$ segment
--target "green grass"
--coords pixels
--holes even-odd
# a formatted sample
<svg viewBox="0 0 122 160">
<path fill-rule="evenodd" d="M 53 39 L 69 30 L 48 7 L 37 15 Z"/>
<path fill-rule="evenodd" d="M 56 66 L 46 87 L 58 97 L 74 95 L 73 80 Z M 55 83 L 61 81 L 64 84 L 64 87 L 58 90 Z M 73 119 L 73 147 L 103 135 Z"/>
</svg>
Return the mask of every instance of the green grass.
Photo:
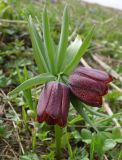
<svg viewBox="0 0 122 160">
<path fill-rule="evenodd" d="M 84 58 L 92 67 L 101 68 L 92 58 L 91 55 L 95 54 L 99 55 L 104 62 L 110 66 L 122 76 L 122 45 L 121 47 L 122 39 L 122 11 L 120 11 L 104 8 L 96 5 L 92 5 L 84 3 L 79 0 L 72 0 L 60 1 L 57 3 L 42 2 L 36 1 L 29 3 L 31 1 L 14 1 L 10 0 L 5 4 L 0 1 L 3 5 L 0 9 L 0 84 L 0 139 L 0 159 L 12 159 L 14 156 L 21 160 L 36 160 L 40 159 L 49 160 L 54 160 L 54 151 L 55 147 L 54 142 L 54 128 L 46 125 L 47 124 L 40 124 L 35 121 L 35 115 L 33 115 L 33 111 L 29 108 L 29 104 L 24 93 L 20 91 L 19 95 L 15 95 L 9 99 L 9 104 L 7 98 L 4 94 L 6 94 L 20 83 L 17 70 L 18 67 L 21 76 L 24 76 L 23 70 L 25 65 L 27 69 L 29 77 L 31 78 L 37 74 L 37 68 L 33 59 L 32 50 L 29 34 L 27 27 L 27 17 L 30 13 L 34 18 L 35 14 L 41 22 L 42 11 L 45 5 L 47 5 L 48 12 L 50 20 L 52 35 L 57 45 L 58 43 L 62 20 L 62 15 L 63 9 L 66 3 L 69 5 L 70 21 L 70 36 L 76 29 L 76 34 L 78 34 L 84 39 L 91 27 L 95 24 L 95 31 L 90 48 Z M 68 119 L 68 138 L 64 132 L 62 139 L 63 153 L 63 159 L 67 159 L 72 160 L 68 155 L 67 146 L 66 144 L 67 138 L 69 139 L 73 150 L 73 160 L 93 160 L 100 159 L 99 155 L 103 156 L 105 155 L 112 160 L 122 160 L 122 154 L 121 150 L 122 146 L 122 136 L 119 129 L 114 124 L 111 117 L 102 117 L 93 115 L 87 111 L 87 114 L 93 123 L 97 126 L 101 133 L 96 133 L 89 125 L 85 123 L 82 117 L 77 114 L 71 106 Z M 114 113 L 114 117 L 119 120 L 120 125 L 122 125 L 122 118 L 121 120 L 122 111 L 121 107 L 122 101 L 122 93 L 110 87 L 109 93 L 105 98 L 106 101 L 112 109 Z M 33 105 L 36 108 L 38 97 L 40 93 L 41 86 L 40 86 L 31 90 Z M 120 88 L 122 87 L 120 80 L 115 80 L 112 82 Z M 104 108 L 92 108 L 96 111 L 102 112 L 106 114 Z M 17 113 L 20 119 L 19 122 L 16 113 Z M 23 156 L 22 147 L 25 151 Z"/>
</svg>

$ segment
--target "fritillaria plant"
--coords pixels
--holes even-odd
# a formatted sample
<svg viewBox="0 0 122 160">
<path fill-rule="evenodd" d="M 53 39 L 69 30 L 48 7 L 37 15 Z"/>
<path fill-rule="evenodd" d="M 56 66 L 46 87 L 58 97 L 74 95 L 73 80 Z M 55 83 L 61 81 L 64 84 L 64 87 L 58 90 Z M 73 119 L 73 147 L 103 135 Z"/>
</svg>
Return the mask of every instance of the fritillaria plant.
<svg viewBox="0 0 122 160">
<path fill-rule="evenodd" d="M 78 37 L 72 42 L 69 45 L 68 41 L 69 31 L 69 23 L 68 10 L 66 6 L 63 14 L 63 18 L 59 43 L 58 45 L 55 44 L 51 36 L 49 22 L 47 12 L 45 8 L 44 10 L 42 18 L 42 24 L 38 24 L 42 30 L 38 30 L 32 19 L 30 15 L 28 21 L 28 22 L 31 39 L 34 52 L 34 56 L 38 69 L 39 75 L 25 81 L 15 89 L 9 93 L 9 95 L 14 94 L 22 90 L 26 90 L 31 87 L 38 85 L 45 84 L 38 101 L 37 112 L 37 119 L 39 123 L 45 122 L 50 125 L 55 125 L 56 152 L 57 156 L 59 160 L 60 155 L 61 143 L 61 138 L 62 128 L 66 126 L 70 102 L 71 102 L 74 107 L 90 125 L 97 131 L 96 127 L 92 123 L 87 115 L 84 110 L 84 106 L 89 112 L 102 116 L 104 115 L 94 111 L 85 105 L 86 104 L 92 106 L 102 106 L 102 96 L 106 94 L 108 90 L 107 84 L 112 81 L 112 77 L 106 73 L 95 69 L 91 69 L 84 67 L 78 66 L 81 58 L 84 54 L 88 47 L 94 30 L 94 27 L 90 30 L 83 42 L 82 42 L 80 38 Z M 68 146 L 69 154 L 72 155 L 71 148 L 68 141 Z M 44 33 L 41 35 L 41 31 Z"/>
</svg>

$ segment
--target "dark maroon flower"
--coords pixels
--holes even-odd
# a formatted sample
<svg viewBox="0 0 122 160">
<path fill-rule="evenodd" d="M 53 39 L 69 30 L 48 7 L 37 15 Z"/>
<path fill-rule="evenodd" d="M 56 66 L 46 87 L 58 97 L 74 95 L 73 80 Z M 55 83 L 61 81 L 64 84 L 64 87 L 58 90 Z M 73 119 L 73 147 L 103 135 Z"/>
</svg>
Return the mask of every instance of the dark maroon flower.
<svg viewBox="0 0 122 160">
<path fill-rule="evenodd" d="M 67 118 L 69 107 L 69 89 L 65 84 L 56 82 L 57 81 L 52 81 L 47 83 L 42 91 L 41 96 L 40 96 L 37 108 L 37 119 L 40 123 L 44 121 L 46 121 L 49 125 L 53 125 L 57 124 L 62 127 L 64 127 L 65 126 L 67 122 Z"/>
<path fill-rule="evenodd" d="M 103 71 L 98 70 L 85 67 L 78 67 L 69 78 L 70 82 L 70 88 L 73 94 L 78 97 L 81 101 L 89 105 L 94 106 L 98 106 L 102 105 L 102 96 L 108 93 L 108 88 L 107 84 L 112 81 L 112 77 L 105 72 Z"/>
</svg>

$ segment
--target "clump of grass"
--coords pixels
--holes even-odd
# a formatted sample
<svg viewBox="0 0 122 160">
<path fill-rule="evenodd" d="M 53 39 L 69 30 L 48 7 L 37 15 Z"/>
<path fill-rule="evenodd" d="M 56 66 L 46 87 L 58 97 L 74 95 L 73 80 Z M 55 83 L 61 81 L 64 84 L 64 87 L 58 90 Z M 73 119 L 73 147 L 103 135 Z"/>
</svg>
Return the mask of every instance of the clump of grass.
<svg viewBox="0 0 122 160">
<path fill-rule="evenodd" d="M 16 120 L 16 115 L 12 112 L 7 99 L 5 99 L 1 91 L 0 95 L 2 100 L 2 104 L 5 108 L 0 119 L 4 125 L 0 124 L 0 131 L 1 143 L 3 147 L 2 150 L 5 156 L 9 159 L 12 157 L 21 157 L 17 159 L 45 159 L 53 160 L 55 155 L 53 151 L 54 147 L 54 139 L 53 128 L 49 127 L 51 131 L 47 128 L 45 124 L 40 125 L 35 122 L 33 112 L 30 112 L 32 108 L 26 100 L 26 97 L 21 91 L 20 96 L 15 96 L 12 100 L 12 104 L 19 115 L 20 121 Z M 45 2 L 34 2 L 28 5 L 25 1 L 21 1 L 16 7 L 14 11 L 14 3 L 9 3 L 13 11 L 11 12 L 12 17 L 1 15 L 1 19 L 9 19 L 9 21 L 2 21 L 1 34 L 2 39 L 1 40 L 2 44 L 0 48 L 2 54 L 0 57 L 0 85 L 4 91 L 6 93 L 19 84 L 18 72 L 20 72 L 23 76 L 23 67 L 26 66 L 30 78 L 37 75 L 37 69 L 33 62 L 31 45 L 26 26 L 27 22 L 25 17 L 30 14 L 34 17 L 36 12 L 41 13 L 36 16 L 40 19 Z M 90 52 L 91 54 L 96 53 L 103 56 L 105 62 L 112 66 L 115 70 L 121 74 L 121 67 L 120 63 L 121 51 L 121 44 L 120 44 L 122 37 L 122 23 L 121 18 L 122 12 L 101 7 L 95 5 L 91 5 L 78 1 L 73 0 L 72 3 L 68 0 L 67 2 L 71 8 L 70 13 L 72 21 L 70 24 L 70 29 L 69 31 L 71 34 L 76 26 L 76 33 L 80 34 L 83 39 L 85 37 L 92 24 L 95 24 L 96 28 Z M 122 138 L 118 127 L 117 129 L 112 121 L 112 117 L 100 117 L 87 113 L 91 119 L 98 127 L 100 131 L 100 134 L 96 134 L 89 125 L 84 122 L 82 117 L 78 116 L 72 106 L 70 109 L 68 129 L 68 137 L 64 134 L 62 138 L 62 145 L 64 149 L 65 159 L 67 159 L 66 146 L 67 137 L 71 142 L 73 149 L 73 156 L 77 159 L 89 159 L 89 154 L 92 159 L 93 155 L 97 159 L 99 154 L 100 155 L 106 154 L 108 158 L 112 160 L 116 159 L 121 160 L 122 156 L 122 152 L 120 151 Z M 62 10 L 64 6 L 65 1 L 60 1 L 57 3 L 47 3 L 51 25 L 52 35 L 56 44 L 58 43 L 61 23 Z M 119 120 L 120 124 L 122 123 L 121 118 L 121 93 L 112 89 L 110 93 L 106 98 L 106 100 L 114 109 L 115 114 L 113 117 Z M 14 128 L 13 127 L 13 121 L 17 126 L 19 135 L 25 154 L 21 155 L 22 151 Z M 32 90 L 32 97 L 35 102 L 32 106 L 36 106 L 37 99 L 40 88 L 39 86 L 37 93 L 35 89 Z M 97 66 L 87 54 L 86 56 L 87 61 L 93 66 Z M 5 141 L 9 143 L 13 151 L 9 147 L 9 150 L 4 150 L 8 144 Z M 105 112 L 104 109 L 95 108 L 94 110 Z M 121 88 L 121 83 L 117 81 L 114 82 Z M 19 71 L 14 69 L 18 66 Z M 96 143 L 99 144 L 95 149 Z M 14 60 L 16 63 L 12 64 Z M 74 37 L 72 34 L 72 40 Z M 8 126 L 12 126 L 9 129 Z M 16 152 L 20 151 L 19 154 Z M 2 12 L 2 8 L 0 12 Z"/>
</svg>

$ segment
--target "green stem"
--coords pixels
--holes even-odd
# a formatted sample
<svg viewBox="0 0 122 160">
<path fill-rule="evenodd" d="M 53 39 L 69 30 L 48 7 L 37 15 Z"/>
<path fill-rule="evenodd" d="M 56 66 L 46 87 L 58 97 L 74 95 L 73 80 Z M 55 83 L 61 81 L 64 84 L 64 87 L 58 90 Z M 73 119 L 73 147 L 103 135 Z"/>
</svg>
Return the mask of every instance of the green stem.
<svg viewBox="0 0 122 160">
<path fill-rule="evenodd" d="M 62 128 L 61 128 L 57 125 L 55 125 L 55 137 L 56 151 L 56 159 L 59 160 L 60 160 L 61 156 L 61 144 L 62 132 Z"/>
<path fill-rule="evenodd" d="M 32 132 L 32 146 L 33 152 L 35 150 L 36 146 L 36 127 L 34 122 L 34 128 Z"/>
</svg>

